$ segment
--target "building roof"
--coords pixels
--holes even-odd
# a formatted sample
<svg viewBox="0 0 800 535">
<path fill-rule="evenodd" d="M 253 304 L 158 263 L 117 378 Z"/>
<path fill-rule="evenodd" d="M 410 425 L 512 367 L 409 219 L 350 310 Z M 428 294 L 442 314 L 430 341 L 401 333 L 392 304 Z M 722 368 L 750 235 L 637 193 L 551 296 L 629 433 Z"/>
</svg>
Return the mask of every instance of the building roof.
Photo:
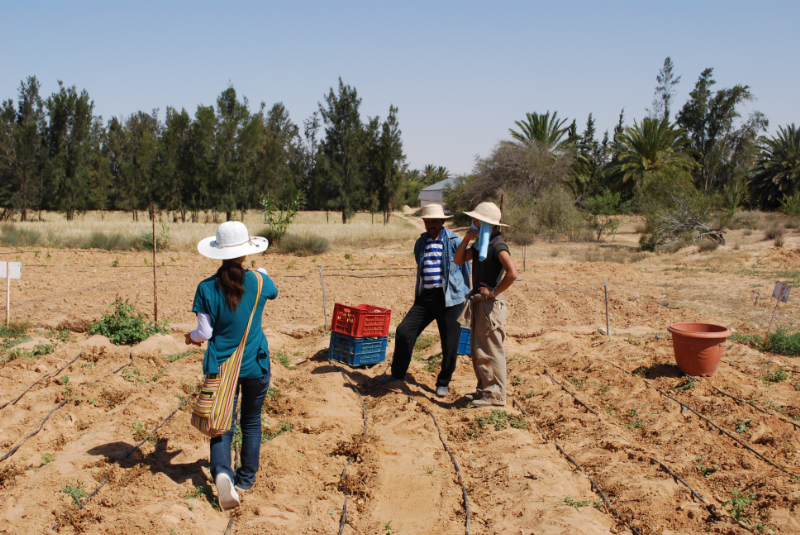
<svg viewBox="0 0 800 535">
<path fill-rule="evenodd" d="M 455 182 L 455 176 L 450 178 L 446 179 L 436 183 L 421 190 L 422 192 L 427 191 L 440 191 L 445 189 L 448 185 L 453 186 Z"/>
</svg>

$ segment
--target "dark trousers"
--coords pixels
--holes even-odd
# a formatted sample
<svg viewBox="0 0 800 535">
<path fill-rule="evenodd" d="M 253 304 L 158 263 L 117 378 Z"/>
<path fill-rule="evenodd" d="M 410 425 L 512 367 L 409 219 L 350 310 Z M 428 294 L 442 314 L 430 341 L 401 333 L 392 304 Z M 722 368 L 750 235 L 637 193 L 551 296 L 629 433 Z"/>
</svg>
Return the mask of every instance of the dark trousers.
<svg viewBox="0 0 800 535">
<path fill-rule="evenodd" d="M 432 321 L 436 320 L 440 335 L 442 348 L 442 356 L 441 369 L 436 382 L 436 386 L 448 386 L 457 363 L 457 353 L 460 334 L 460 325 L 457 321 L 463 308 L 463 303 L 446 308 L 443 288 L 436 288 L 429 290 L 424 290 L 415 300 L 414 304 L 396 330 L 396 340 L 391 372 L 393 377 L 400 379 L 404 379 L 410 363 L 415 343 L 420 334 Z"/>
<path fill-rule="evenodd" d="M 231 467 L 231 446 L 237 422 L 232 421 L 231 429 L 225 434 L 219 437 L 212 438 L 210 442 L 210 469 L 213 480 L 221 472 L 226 473 L 234 484 L 242 489 L 247 490 L 253 486 L 258 469 L 261 443 L 261 413 L 264 400 L 266 396 L 270 381 L 270 373 L 260 378 L 238 378 L 238 390 L 233 404 L 236 408 L 238 400 L 242 401 L 239 413 L 242 433 L 241 452 L 240 458 L 241 465 L 235 474 Z M 235 411 L 232 417 L 237 416 Z"/>
</svg>

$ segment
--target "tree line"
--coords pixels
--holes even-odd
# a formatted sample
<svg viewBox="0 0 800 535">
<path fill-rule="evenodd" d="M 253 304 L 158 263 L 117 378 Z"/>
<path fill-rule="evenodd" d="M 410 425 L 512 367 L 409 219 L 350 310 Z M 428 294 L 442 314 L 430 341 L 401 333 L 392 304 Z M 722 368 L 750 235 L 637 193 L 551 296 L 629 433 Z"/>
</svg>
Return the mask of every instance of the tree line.
<svg viewBox="0 0 800 535">
<path fill-rule="evenodd" d="M 69 219 L 87 210 L 126 210 L 135 220 L 155 202 L 159 209 L 172 211 L 175 218 L 196 222 L 201 211 L 211 210 L 231 221 L 239 212 L 261 208 L 266 197 L 274 207 L 300 202 L 303 209 L 340 210 L 345 223 L 358 209 L 389 214 L 399 203 L 408 202 L 435 173 L 407 169 L 396 107 L 390 106 L 386 119 L 371 116 L 362 121 L 358 91 L 339 80 L 338 89 L 331 88 L 314 113 L 299 126 L 293 122 L 282 102 L 269 108 L 263 103 L 253 111 L 247 98 L 241 98 L 231 85 L 217 97 L 215 106 L 199 105 L 194 114 L 168 106 L 162 122 L 156 110 L 105 120 L 94 114 L 94 104 L 86 90 L 78 91 L 59 82 L 58 90 L 48 97 L 42 97 L 36 76 L 20 83 L 17 101 L 5 100 L 0 108 L 0 221 L 16 217 L 23 221 L 40 218 L 43 210 L 59 210 Z"/>
<path fill-rule="evenodd" d="M 779 127 L 777 136 L 765 136 L 769 123 L 765 115 L 757 110 L 742 118 L 742 105 L 755 99 L 749 86 L 741 84 L 716 90 L 712 68 L 705 69 L 699 76 L 686 102 L 679 108 L 674 104 L 675 88 L 681 81 L 669 56 L 659 71 L 652 106 L 641 120 L 626 125 L 624 108 L 613 131 L 598 136 L 593 115 L 589 114 L 583 131 L 579 133 L 577 123 L 558 116 L 558 112 L 529 113 L 508 130 L 510 139 L 502 141 L 485 157 L 478 159 L 472 173 L 458 177 L 455 186 L 446 193 L 447 202 L 454 211 L 464 210 L 485 199 L 498 199 L 503 193 L 525 227 L 524 220 L 537 210 L 546 218 L 556 216 L 552 207 L 545 209 L 540 201 L 546 197 L 550 203 L 565 196 L 552 194 L 552 187 L 568 192 L 569 203 L 595 217 L 624 212 L 636 212 L 650 216 L 662 216 L 681 207 L 684 218 L 696 217 L 706 228 L 712 214 L 718 216 L 715 224 L 720 225 L 738 209 L 782 209 L 793 215 L 800 215 L 800 134 L 794 124 Z M 650 248 L 668 240 L 655 229 L 664 217 L 648 217 Z M 549 224 L 541 219 L 538 226 Z"/>
</svg>

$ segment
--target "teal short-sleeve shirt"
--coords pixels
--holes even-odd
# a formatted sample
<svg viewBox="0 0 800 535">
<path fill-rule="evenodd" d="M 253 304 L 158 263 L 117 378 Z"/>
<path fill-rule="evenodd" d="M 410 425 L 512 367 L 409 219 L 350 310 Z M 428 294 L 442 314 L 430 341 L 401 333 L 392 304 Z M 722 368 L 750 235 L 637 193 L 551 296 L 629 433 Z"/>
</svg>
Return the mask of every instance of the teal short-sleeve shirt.
<svg viewBox="0 0 800 535">
<path fill-rule="evenodd" d="M 267 300 L 276 298 L 278 293 L 275 284 L 266 274 L 245 270 L 242 299 L 235 312 L 226 305 L 223 290 L 216 285 L 216 274 L 198 284 L 194 300 L 192 311 L 196 313 L 202 313 L 210 315 L 213 332 L 208 344 L 203 363 L 203 374 L 219 373 L 219 366 L 223 363 L 234 353 L 242 338 L 255 302 L 258 285 L 256 277 L 261 276 L 263 280 L 263 285 L 246 343 L 239 378 L 259 378 L 265 376 L 270 370 L 268 343 L 262 329 L 262 315 Z"/>
</svg>

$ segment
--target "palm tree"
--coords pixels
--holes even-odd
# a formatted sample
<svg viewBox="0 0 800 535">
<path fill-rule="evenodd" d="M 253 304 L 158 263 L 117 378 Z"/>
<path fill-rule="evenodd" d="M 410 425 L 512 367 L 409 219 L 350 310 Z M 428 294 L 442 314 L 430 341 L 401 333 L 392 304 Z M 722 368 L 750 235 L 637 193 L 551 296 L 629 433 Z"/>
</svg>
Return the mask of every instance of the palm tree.
<svg viewBox="0 0 800 535">
<path fill-rule="evenodd" d="M 514 121 L 518 128 L 522 131 L 518 132 L 513 129 L 509 129 L 511 136 L 515 139 L 524 143 L 532 141 L 537 142 L 550 151 L 562 149 L 574 141 L 573 137 L 569 135 L 567 139 L 561 139 L 567 134 L 574 130 L 574 122 L 571 126 L 563 127 L 569 119 L 557 119 L 557 111 L 553 113 L 552 118 L 549 111 L 544 114 L 532 113 L 526 113 L 526 120 L 522 121 Z"/>
<path fill-rule="evenodd" d="M 792 124 L 785 127 L 779 127 L 778 136 L 771 138 L 762 138 L 761 145 L 761 156 L 753 171 L 749 184 L 762 206 L 766 208 L 775 207 L 784 196 L 790 196 L 795 191 L 800 191 L 800 131 Z"/>
<path fill-rule="evenodd" d="M 635 123 L 617 136 L 612 150 L 613 158 L 606 170 L 606 175 L 611 179 L 625 184 L 631 181 L 635 187 L 645 184 L 649 178 L 662 174 L 686 173 L 700 166 L 692 156 L 692 150 L 687 148 L 690 141 L 687 137 L 684 129 L 671 126 L 666 118 L 660 120 L 652 118 L 645 118 L 640 125 Z"/>
</svg>

